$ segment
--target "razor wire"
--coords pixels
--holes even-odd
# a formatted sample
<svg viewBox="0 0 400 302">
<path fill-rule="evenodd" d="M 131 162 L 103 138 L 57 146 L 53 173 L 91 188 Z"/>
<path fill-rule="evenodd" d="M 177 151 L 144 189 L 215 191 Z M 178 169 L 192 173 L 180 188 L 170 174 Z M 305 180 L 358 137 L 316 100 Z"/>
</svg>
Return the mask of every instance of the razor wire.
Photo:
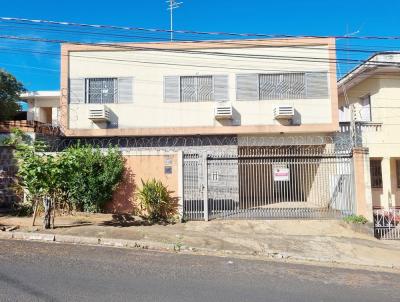
<svg viewBox="0 0 400 302">
<path fill-rule="evenodd" d="M 347 133 L 337 133 L 330 135 L 253 135 L 246 136 L 236 135 L 204 135 L 182 136 L 146 136 L 102 137 L 70 137 L 62 136 L 62 132 L 59 128 L 52 125 L 41 125 L 36 135 L 36 139 L 45 142 L 49 152 L 61 152 L 69 147 L 80 145 L 88 145 L 102 149 L 106 149 L 110 147 L 115 147 L 124 152 L 149 150 L 156 151 L 182 151 L 192 153 L 203 152 L 207 152 L 214 155 L 221 154 L 233 154 L 237 153 L 237 148 L 246 148 L 249 150 L 260 148 L 264 148 L 269 155 L 284 156 L 305 155 L 327 155 L 336 156 L 350 154 L 352 149 L 351 139 Z"/>
</svg>

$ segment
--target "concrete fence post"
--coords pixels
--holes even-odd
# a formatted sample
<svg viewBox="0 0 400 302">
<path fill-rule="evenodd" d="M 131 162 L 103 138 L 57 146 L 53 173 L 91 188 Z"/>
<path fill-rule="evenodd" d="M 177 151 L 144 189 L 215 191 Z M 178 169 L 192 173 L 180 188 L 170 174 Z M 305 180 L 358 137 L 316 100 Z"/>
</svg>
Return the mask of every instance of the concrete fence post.
<svg viewBox="0 0 400 302">
<path fill-rule="evenodd" d="M 354 176 L 355 192 L 355 196 L 356 214 L 365 216 L 369 221 L 373 221 L 372 200 L 371 186 L 370 175 L 369 152 L 369 148 L 359 147 L 355 147 L 353 150 Z"/>
<path fill-rule="evenodd" d="M 179 151 L 177 152 L 178 174 L 178 211 L 179 219 L 182 220 L 184 214 L 183 210 L 184 194 L 184 166 L 183 151 Z"/>
<path fill-rule="evenodd" d="M 204 220 L 207 221 L 209 220 L 208 198 L 208 163 L 207 152 L 203 152 L 202 155 L 202 181 L 203 201 L 203 206 Z"/>
</svg>

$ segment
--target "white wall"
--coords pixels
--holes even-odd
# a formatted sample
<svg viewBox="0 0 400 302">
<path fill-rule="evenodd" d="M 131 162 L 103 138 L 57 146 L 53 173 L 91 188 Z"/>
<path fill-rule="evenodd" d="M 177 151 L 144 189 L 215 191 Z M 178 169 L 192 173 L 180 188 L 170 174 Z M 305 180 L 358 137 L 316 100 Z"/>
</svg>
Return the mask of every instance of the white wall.
<svg viewBox="0 0 400 302">
<path fill-rule="evenodd" d="M 60 100 L 58 96 L 48 97 L 43 97 L 37 96 L 28 100 L 28 104 L 27 119 L 36 121 L 44 123 L 51 123 L 54 125 L 58 123 L 58 112 L 59 104 Z M 51 108 L 51 121 L 47 120 L 47 115 L 44 108 Z"/>
<path fill-rule="evenodd" d="M 181 127 L 222 126 L 213 116 L 215 103 L 211 102 L 191 103 L 163 103 L 163 77 L 169 75 L 204 75 L 225 74 L 229 75 L 229 97 L 237 113 L 230 125 L 281 125 L 272 116 L 273 107 L 278 104 L 293 105 L 298 112 L 302 124 L 332 123 L 331 101 L 329 98 L 323 99 L 251 101 L 236 101 L 235 78 L 236 73 L 272 73 L 302 71 L 328 71 L 328 52 L 327 47 L 321 46 L 314 47 L 310 46 L 306 49 L 299 47 L 272 47 L 237 49 L 208 49 L 204 51 L 271 56 L 279 56 L 285 59 L 272 58 L 266 59 L 243 58 L 200 54 L 176 53 L 161 51 L 108 51 L 72 52 L 69 63 L 69 78 L 104 77 L 134 77 L 133 96 L 133 104 L 111 104 L 107 105 L 117 117 L 119 128 Z M 100 126 L 92 122 L 87 118 L 87 104 L 69 104 L 69 128 L 74 129 L 95 129 Z M 293 57 L 321 58 L 323 62 L 310 62 L 290 60 L 284 58 Z"/>
</svg>

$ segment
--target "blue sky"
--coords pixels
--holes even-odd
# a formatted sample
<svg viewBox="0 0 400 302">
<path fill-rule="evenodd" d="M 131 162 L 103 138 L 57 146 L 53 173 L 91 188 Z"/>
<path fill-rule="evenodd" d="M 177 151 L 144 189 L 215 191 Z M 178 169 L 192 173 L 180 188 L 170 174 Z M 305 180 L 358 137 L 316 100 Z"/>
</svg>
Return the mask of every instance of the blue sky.
<svg viewBox="0 0 400 302">
<path fill-rule="evenodd" d="M 264 0 L 242 1 L 181 0 L 184 4 L 175 12 L 175 29 L 203 31 L 255 32 L 269 34 L 310 35 L 342 35 L 356 31 L 358 36 L 368 36 L 375 35 L 384 36 L 399 35 L 400 21 L 399 15 L 400 1 L 390 0 L 374 4 L 364 1 L 354 0 L 320 1 L 268 1 Z M 115 0 L 111 1 L 73 0 L 66 1 L 58 0 L 15 0 L 1 2 L 0 16 L 75 22 L 153 28 L 169 28 L 169 16 L 166 6 L 165 0 Z M 15 41 L 0 39 L 0 66 L 11 72 L 31 90 L 44 90 L 59 89 L 59 45 L 44 43 Z M 144 38 L 98 37 L 90 37 L 81 34 L 49 31 L 40 31 L 32 27 L 1 22 L 0 26 L 1 34 L 79 41 L 138 41 Z M 378 50 L 400 50 L 400 41 L 380 41 L 338 40 L 339 48 Z M 342 51 L 339 56 L 345 58 L 368 58 L 368 53 L 355 53 Z M 353 66 L 341 63 L 341 74 Z M 128 34 L 146 35 L 148 40 L 150 34 L 129 32 Z M 156 39 L 167 38 L 167 35 L 157 34 Z M 202 37 L 180 37 L 181 38 L 198 39 Z M 125 32 L 108 32 L 111 33 L 125 34 Z"/>
</svg>

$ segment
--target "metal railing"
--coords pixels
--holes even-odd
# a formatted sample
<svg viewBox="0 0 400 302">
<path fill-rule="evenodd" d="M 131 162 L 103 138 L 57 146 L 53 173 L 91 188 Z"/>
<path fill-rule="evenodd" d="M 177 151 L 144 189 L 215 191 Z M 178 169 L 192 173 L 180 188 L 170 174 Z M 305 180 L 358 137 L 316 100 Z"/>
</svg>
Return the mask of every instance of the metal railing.
<svg viewBox="0 0 400 302">
<path fill-rule="evenodd" d="M 375 237 L 379 239 L 394 240 L 400 240 L 400 209 L 396 208 L 394 208 L 387 210 L 381 209 L 377 209 L 373 211 L 374 221 L 374 231 Z"/>
</svg>

